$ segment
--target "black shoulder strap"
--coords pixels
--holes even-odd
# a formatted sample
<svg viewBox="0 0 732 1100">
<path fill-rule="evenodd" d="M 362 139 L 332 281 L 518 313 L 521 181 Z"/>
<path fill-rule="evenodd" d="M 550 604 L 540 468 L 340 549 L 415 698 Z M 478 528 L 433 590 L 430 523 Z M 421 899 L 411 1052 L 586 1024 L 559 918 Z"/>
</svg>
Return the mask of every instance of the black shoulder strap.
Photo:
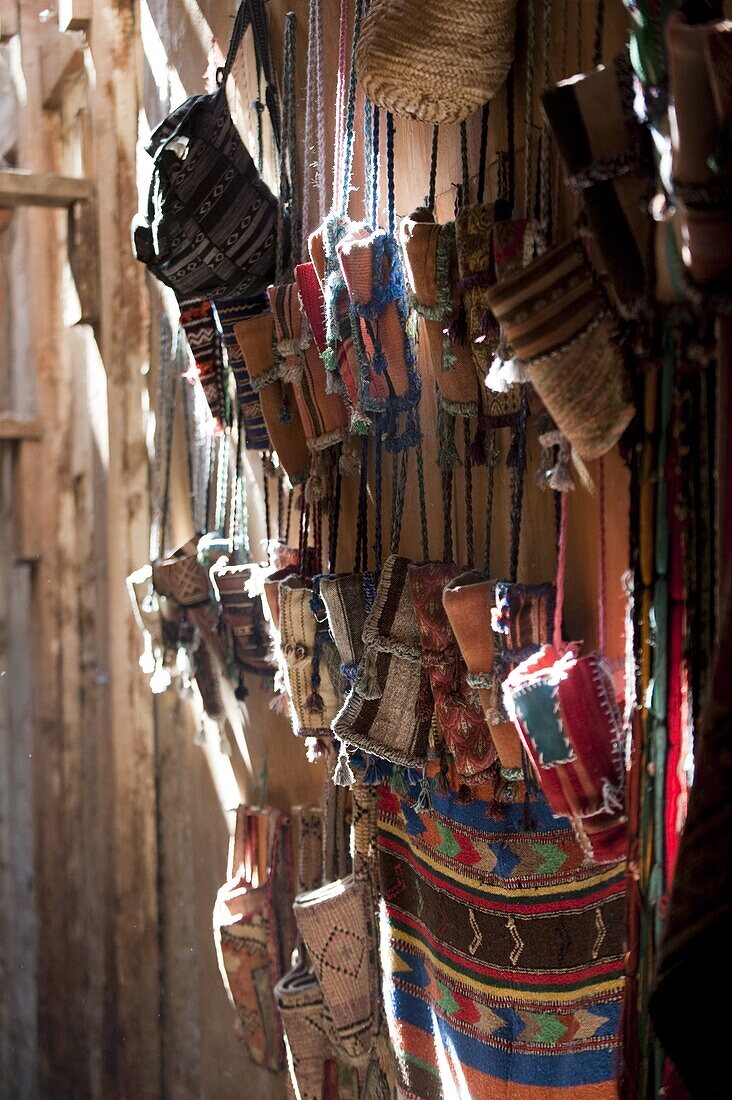
<svg viewBox="0 0 732 1100">
<path fill-rule="evenodd" d="M 247 29 L 251 26 L 254 42 L 256 62 L 265 79 L 265 99 L 271 121 L 272 129 L 276 145 L 279 151 L 281 135 L 279 97 L 275 77 L 270 44 L 269 29 L 265 0 L 241 0 L 237 13 L 224 67 L 217 72 L 217 81 L 220 87 L 224 88 L 233 68 L 236 57 Z"/>
</svg>

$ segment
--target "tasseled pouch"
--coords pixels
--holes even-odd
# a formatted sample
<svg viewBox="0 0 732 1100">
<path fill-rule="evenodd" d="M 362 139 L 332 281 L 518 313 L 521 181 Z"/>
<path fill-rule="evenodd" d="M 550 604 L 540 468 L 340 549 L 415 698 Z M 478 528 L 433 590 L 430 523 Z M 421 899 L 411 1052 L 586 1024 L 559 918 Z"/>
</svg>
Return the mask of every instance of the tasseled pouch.
<svg viewBox="0 0 732 1100">
<path fill-rule="evenodd" d="M 628 398 L 629 385 L 613 317 L 580 246 L 571 241 L 550 249 L 519 273 L 501 280 L 489 290 L 489 301 L 516 356 L 527 365 L 529 378 L 556 424 L 582 458 L 599 458 L 615 445 L 633 417 L 634 409 Z"/>
<path fill-rule="evenodd" d="M 333 724 L 333 731 L 343 743 L 352 745 L 397 764 L 420 767 L 427 763 L 433 703 L 427 675 L 422 671 L 419 629 L 409 595 L 408 578 L 409 560 L 392 554 L 385 563 L 376 589 L 374 604 L 364 622 L 363 634 L 364 650 L 352 692 Z"/>
<path fill-rule="evenodd" d="M 503 681 L 512 669 L 551 640 L 556 600 L 556 587 L 551 583 L 524 584 L 506 581 L 496 581 L 494 589 L 495 601 L 491 613 L 491 623 L 494 640 L 496 669 L 499 681 Z M 502 721 L 507 717 L 503 711 L 500 691 L 496 703 Z"/>
<path fill-rule="evenodd" d="M 669 84 L 673 102 L 671 135 L 673 148 L 674 198 L 680 209 L 685 262 L 694 281 L 705 285 L 729 275 L 732 255 L 732 164 L 729 158 L 729 121 L 724 89 L 729 65 L 724 43 L 730 36 L 729 24 L 710 23 L 690 25 L 677 13 L 667 20 L 665 32 L 669 63 Z"/>
<path fill-rule="evenodd" d="M 284 665 L 288 694 L 291 702 L 294 733 L 303 737 L 330 737 L 330 726 L 341 705 L 342 693 L 340 679 L 336 677 L 336 684 L 331 677 L 331 670 L 337 661 L 333 654 L 333 644 L 326 627 L 316 619 L 312 606 L 313 591 L 298 575 L 283 579 L 279 585 L 280 635 L 280 649 Z"/>
<path fill-rule="evenodd" d="M 286 1065 L 280 1020 L 276 1009 L 273 989 L 283 972 L 283 964 L 293 946 L 291 914 L 292 887 L 290 822 L 287 816 L 276 811 L 255 810 L 242 806 L 238 808 L 236 828 L 227 881 L 218 892 L 213 915 L 214 936 L 221 975 L 230 1000 L 238 1015 L 238 1029 L 253 1062 L 274 1072 L 280 1072 Z"/>
<path fill-rule="evenodd" d="M 466 335 L 480 380 L 485 378 L 498 344 L 500 334 L 497 322 L 490 311 L 486 291 L 487 287 L 495 280 L 495 270 L 491 256 L 492 234 L 497 204 L 475 203 L 461 207 L 456 216 L 455 223 L 458 268 L 466 328 Z"/>
<path fill-rule="evenodd" d="M 211 596 L 208 572 L 204 566 L 200 564 L 196 550 L 196 540 L 192 540 L 176 550 L 168 557 L 156 560 L 152 566 L 152 577 L 155 590 L 160 596 L 173 597 L 183 608 L 192 607 L 207 602 Z"/>
<path fill-rule="evenodd" d="M 343 440 L 347 434 L 348 414 L 342 399 L 337 395 L 327 393 L 325 370 L 318 347 L 314 342 L 308 317 L 304 312 L 298 283 L 269 287 L 278 353 L 284 360 L 282 375 L 283 381 L 292 383 L 309 449 L 316 450 Z M 311 265 L 299 265 L 310 267 L 317 286 L 317 277 Z M 322 310 L 322 304 L 317 306 L 314 314 L 317 321 L 317 309 Z M 322 338 L 322 318 L 319 330 Z"/>
<path fill-rule="evenodd" d="M 504 681 L 503 692 L 507 712 L 516 725 L 554 815 L 569 817 L 587 858 L 599 863 L 613 862 L 625 856 L 626 820 L 624 813 L 624 760 L 621 717 L 610 671 L 604 658 L 597 652 L 579 658 L 580 643 L 562 644 L 562 619 L 565 582 L 567 538 L 567 493 L 561 499 L 562 503 L 552 644 L 548 644 L 514 668 Z M 599 602 L 600 648 L 605 649 L 605 543 L 604 468 L 600 462 L 600 555 Z"/>
<path fill-rule="evenodd" d="M 446 584 L 443 594 L 443 604 L 467 669 L 467 683 L 478 691 L 479 698 L 490 725 L 490 733 L 499 759 L 503 779 L 512 783 L 523 779 L 523 755 L 520 739 L 513 724 L 501 718 L 501 694 L 500 678 L 496 670 L 494 637 L 491 627 L 491 617 L 494 601 L 495 584 L 476 570 L 456 576 Z"/>
<path fill-rule="evenodd" d="M 438 225 L 429 210 L 420 209 L 400 222 L 400 241 L 405 255 L 405 270 L 412 306 L 420 317 L 432 371 L 444 407 L 454 416 L 474 416 L 484 412 L 489 396 L 476 372 L 471 351 L 467 345 L 464 321 L 460 308 L 454 222 Z"/>
<path fill-rule="evenodd" d="M 458 776 L 467 783 L 477 783 L 488 779 L 488 770 L 495 762 L 496 750 L 487 721 L 476 692 L 468 683 L 467 669 L 461 655 L 443 603 L 444 588 L 461 573 L 461 567 L 451 563 L 430 563 L 409 566 L 409 583 L 411 599 L 419 627 L 422 647 L 422 667 L 427 670 L 433 697 L 437 725 L 448 750 L 453 755 Z"/>
<path fill-rule="evenodd" d="M 331 634 L 340 657 L 340 671 L 349 692 L 352 688 L 358 673 L 364 650 L 363 633 L 366 617 L 375 597 L 376 574 L 368 572 L 363 574 L 348 574 L 322 577 L 320 581 L 320 594 L 327 614 Z"/>
<path fill-rule="evenodd" d="M 404 276 L 396 243 L 391 234 L 380 229 L 367 235 L 357 231 L 349 233 L 338 244 L 336 250 L 343 277 L 350 299 L 354 334 L 359 366 L 359 407 L 367 412 L 382 413 L 388 410 L 397 413 L 413 407 L 419 399 L 420 391 L 413 346 L 406 329 L 408 309 Z"/>
<path fill-rule="evenodd" d="M 368 431 L 370 420 L 361 404 L 361 371 L 359 356 L 354 338 L 350 299 L 337 254 L 338 243 L 345 237 L 367 237 L 369 232 L 365 225 L 352 223 L 349 219 L 333 214 L 310 236 L 308 241 L 310 258 L 321 285 L 324 299 L 326 349 L 322 354 L 327 373 L 326 379 L 329 392 L 337 392 L 339 383 L 346 392 L 351 409 L 351 429 L 360 433 Z M 369 386 L 379 398 L 386 398 L 389 392 L 386 379 L 372 374 L 369 380 Z"/>
<path fill-rule="evenodd" d="M 607 67 L 601 66 L 590 73 L 565 80 L 542 93 L 543 107 L 567 169 L 569 187 L 584 197 L 589 223 L 616 294 L 620 310 L 625 317 L 637 317 L 647 296 L 647 278 L 653 224 L 648 208 L 653 192 L 653 168 L 650 132 L 638 119 L 633 108 L 633 74 L 628 53 L 622 53 Z"/>
<path fill-rule="evenodd" d="M 186 334 L 188 344 L 196 366 L 196 371 L 212 416 L 220 429 L 229 421 L 228 397 L 226 392 L 224 363 L 220 338 L 213 309 L 213 304 L 210 300 L 190 299 L 179 299 L 180 322 Z"/>
<path fill-rule="evenodd" d="M 297 897 L 294 904 L 295 917 L 314 969 L 333 1028 L 333 1035 L 339 1049 L 348 1059 L 363 1064 L 373 1048 L 379 1027 L 379 998 L 376 931 L 371 889 L 368 880 L 350 875 Z"/>
<path fill-rule="evenodd" d="M 235 324 L 234 331 L 253 390 L 258 394 L 270 441 L 292 485 L 297 485 L 305 480 L 309 470 L 310 458 L 303 426 L 292 383 L 282 379 L 283 361 L 274 354 L 274 318 L 268 310 Z"/>
<path fill-rule="evenodd" d="M 240 415 L 244 425 L 245 446 L 249 450 L 259 451 L 271 449 L 272 444 L 267 431 L 259 395 L 253 387 L 235 331 L 236 326 L 267 310 L 267 295 L 263 294 L 253 298 L 217 298 L 214 303 L 221 327 L 222 340 L 227 354 L 229 365 L 234 375 Z"/>
<path fill-rule="evenodd" d="M 271 679 L 274 669 L 271 651 L 272 642 L 264 615 L 261 597 L 263 570 L 257 565 L 222 565 L 218 563 L 211 569 L 211 579 L 217 592 L 221 608 L 221 621 L 225 637 L 226 649 L 240 673 L 249 673 Z"/>
<path fill-rule="evenodd" d="M 305 351 L 302 376 L 299 383 L 302 397 L 297 398 L 307 404 L 312 428 L 312 435 L 303 416 L 309 448 L 319 450 L 346 440 L 349 429 L 349 413 L 342 395 L 328 392 L 326 372 L 322 357 L 326 349 L 324 298 L 317 274 L 312 263 L 305 263 L 297 266 L 295 270 L 298 289 L 303 309 L 311 335 L 312 343 Z"/>
<path fill-rule="evenodd" d="M 579 658 L 573 645 L 562 654 L 552 645 L 547 645 L 512 671 L 504 683 L 504 699 L 508 713 L 516 724 L 553 813 L 570 819 L 587 856 L 597 863 L 614 862 L 624 857 L 626 836 L 623 795 L 622 727 L 611 675 L 602 657 L 595 653 Z"/>
</svg>

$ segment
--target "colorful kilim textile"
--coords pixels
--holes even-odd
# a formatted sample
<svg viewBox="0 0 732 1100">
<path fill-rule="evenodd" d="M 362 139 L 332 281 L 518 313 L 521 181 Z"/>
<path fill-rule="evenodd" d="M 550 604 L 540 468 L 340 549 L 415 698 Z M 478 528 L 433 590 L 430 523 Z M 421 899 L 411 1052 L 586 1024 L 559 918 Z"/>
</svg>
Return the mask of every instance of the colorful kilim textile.
<svg viewBox="0 0 732 1100">
<path fill-rule="evenodd" d="M 420 816 L 385 783 L 379 789 L 378 832 L 382 894 L 381 935 L 385 1006 L 391 1040 L 398 1060 L 401 1096 L 408 1100 L 500 1098 L 519 1100 L 609 1098 L 617 1095 L 614 1073 L 623 982 L 625 863 L 599 869 L 587 866 L 571 831 L 555 820 L 543 799 L 530 805 L 536 831 L 524 831 L 524 806 L 509 805 L 500 821 L 488 817 L 488 803 L 476 800 L 466 805 L 451 797 L 433 796 L 433 813 Z"/>
</svg>

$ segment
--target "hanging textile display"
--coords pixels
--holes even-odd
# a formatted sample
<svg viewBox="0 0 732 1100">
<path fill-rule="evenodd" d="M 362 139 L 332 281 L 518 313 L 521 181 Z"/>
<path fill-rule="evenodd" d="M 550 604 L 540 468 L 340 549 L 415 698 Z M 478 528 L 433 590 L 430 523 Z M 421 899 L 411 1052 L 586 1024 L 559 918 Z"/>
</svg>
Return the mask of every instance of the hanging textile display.
<svg viewBox="0 0 732 1100">
<path fill-rule="evenodd" d="M 389 993 L 385 1004 L 390 1037 L 395 1049 L 398 1080 L 404 1095 L 439 1100 L 448 1092 L 478 1097 L 509 1093 L 513 1096 L 556 1095 L 615 1097 L 614 1067 L 623 976 L 624 867 L 589 867 L 571 831 L 555 819 L 541 798 L 530 805 L 536 832 L 524 831 L 524 805 L 507 805 L 503 818 L 490 817 L 490 804 L 478 798 L 465 806 L 454 796 L 433 795 L 431 814 L 422 815 L 385 785 L 379 788 L 379 860 L 383 895 L 382 964 Z"/>
<path fill-rule="evenodd" d="M 234 783 L 250 768 L 233 715 L 261 724 L 266 747 L 257 807 L 239 807 L 229 873 L 216 902 L 214 926 L 221 971 L 252 1061 L 286 1077 L 292 1100 L 467 1100 L 474 1097 L 683 1100 L 681 1079 L 714 1095 L 717 1057 L 701 1068 L 684 1047 L 679 997 L 701 994 L 683 952 L 703 958 L 705 929 L 716 936 L 725 902 L 710 898 L 708 925 L 688 866 L 704 866 L 703 805 L 716 805 L 725 775 L 710 782 L 710 747 L 723 741 L 714 708 L 704 710 L 715 647 L 724 557 L 727 315 L 731 27 L 703 4 L 635 3 L 629 52 L 623 5 L 546 0 L 519 8 L 515 1 L 308 0 L 306 21 L 284 16 L 281 78 L 275 79 L 263 0 L 241 0 L 217 92 L 184 103 L 153 135 L 154 177 L 147 225 L 137 226 L 140 257 L 176 293 L 189 351 L 171 333 L 162 299 L 149 564 L 127 579 L 133 613 L 143 633 L 141 665 L 153 691 L 197 692 L 220 737 Z M 242 86 L 256 86 L 257 168 L 236 133 L 224 91 L 245 34 L 252 28 L 255 61 Z M 303 763 L 323 786 L 321 807 L 266 808 L 267 758 L 283 734 L 289 741 L 277 806 L 286 807 Z M 280 178 L 276 198 L 262 182 L 268 161 Z M 255 676 L 271 698 L 248 697 Z M 194 214 L 202 235 L 191 257 Z"/>
</svg>

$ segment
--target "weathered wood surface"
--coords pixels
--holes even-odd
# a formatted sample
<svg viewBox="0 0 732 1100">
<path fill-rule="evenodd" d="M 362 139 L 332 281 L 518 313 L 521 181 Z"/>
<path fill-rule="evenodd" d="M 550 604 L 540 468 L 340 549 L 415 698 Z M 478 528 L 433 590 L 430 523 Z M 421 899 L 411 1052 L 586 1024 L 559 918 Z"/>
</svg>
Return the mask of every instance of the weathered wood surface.
<svg viewBox="0 0 732 1100">
<path fill-rule="evenodd" d="M 87 201 L 92 197 L 93 191 L 92 184 L 88 179 L 44 173 L 19 170 L 0 170 L 0 207 L 36 206 L 45 207 L 67 207 L 77 201 Z"/>
</svg>

